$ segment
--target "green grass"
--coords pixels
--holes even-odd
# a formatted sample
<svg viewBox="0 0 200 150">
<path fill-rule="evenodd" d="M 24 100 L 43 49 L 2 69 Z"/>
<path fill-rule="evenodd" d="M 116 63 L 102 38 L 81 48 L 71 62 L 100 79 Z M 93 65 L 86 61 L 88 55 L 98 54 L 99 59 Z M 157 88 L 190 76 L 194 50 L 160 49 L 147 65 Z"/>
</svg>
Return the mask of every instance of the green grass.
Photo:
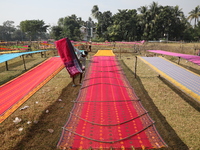
<svg viewBox="0 0 200 150">
<path fill-rule="evenodd" d="M 140 80 L 143 87 L 147 92 L 154 105 L 165 118 L 170 127 L 175 131 L 177 135 L 184 144 L 188 146 L 183 148 L 188 149 L 196 150 L 200 149 L 199 142 L 200 144 L 200 129 L 199 131 L 200 126 L 199 121 L 200 123 L 200 106 L 197 102 L 186 95 L 179 90 L 164 79 L 158 76 L 158 74 L 140 60 L 138 60 L 137 72 L 137 76 L 138 80 Z M 134 59 L 124 59 L 125 64 L 133 71 L 135 70 L 133 65 L 135 60 Z M 165 129 L 160 129 L 161 134 L 169 144 L 174 140 L 167 140 L 166 137 L 173 138 L 168 135 L 168 137 L 166 133 L 162 133 Z M 143 104 L 148 111 L 149 105 Z M 157 120 L 155 115 L 150 114 L 153 118 Z M 189 65 L 186 63 L 182 62 L 183 65 Z M 182 149 L 182 148 L 177 147 L 177 149 Z M 158 123 L 156 126 L 160 126 Z M 178 143 L 174 143 L 175 146 Z M 174 147 L 170 149 L 175 149 Z M 170 144 L 170 148 L 172 145 Z"/>
</svg>

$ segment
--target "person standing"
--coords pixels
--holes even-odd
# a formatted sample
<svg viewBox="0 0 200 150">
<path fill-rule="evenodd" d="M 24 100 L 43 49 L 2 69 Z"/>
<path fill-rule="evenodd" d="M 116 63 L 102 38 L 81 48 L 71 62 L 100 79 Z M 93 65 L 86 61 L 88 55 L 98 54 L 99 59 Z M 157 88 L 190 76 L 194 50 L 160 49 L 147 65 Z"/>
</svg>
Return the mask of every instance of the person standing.
<svg viewBox="0 0 200 150">
<path fill-rule="evenodd" d="M 83 73 L 80 73 L 80 75 L 79 84 L 82 85 L 81 81 L 82 83 L 82 76 L 85 70 L 86 64 L 86 58 L 88 54 L 88 52 L 83 50 L 83 51 L 80 50 L 74 47 L 74 50 L 77 56 L 77 57 L 81 63 Z M 74 75 L 72 79 L 73 85 L 71 86 L 75 87 L 76 86 L 75 81 L 75 77 Z"/>
</svg>

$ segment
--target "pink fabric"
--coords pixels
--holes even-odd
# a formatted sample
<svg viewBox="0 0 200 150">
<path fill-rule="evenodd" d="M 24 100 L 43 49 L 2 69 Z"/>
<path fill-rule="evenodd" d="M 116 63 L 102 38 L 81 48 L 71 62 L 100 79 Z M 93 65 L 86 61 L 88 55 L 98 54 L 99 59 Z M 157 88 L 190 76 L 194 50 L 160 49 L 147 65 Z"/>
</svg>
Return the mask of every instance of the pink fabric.
<svg viewBox="0 0 200 150">
<path fill-rule="evenodd" d="M 110 150 L 111 148 L 115 150 L 147 149 L 167 147 L 165 143 L 157 132 L 153 121 L 147 113 L 147 112 L 143 107 L 137 96 L 126 78 L 126 77 L 115 56 L 93 56 L 90 64 L 85 75 L 85 79 L 75 102 L 69 118 L 63 129 L 62 135 L 58 144 L 58 148 L 69 150 L 86 150 L 90 149 L 97 150 Z"/>
<path fill-rule="evenodd" d="M 61 39 L 55 42 L 56 46 L 56 47 L 63 62 L 67 70 L 71 77 L 72 77 L 78 74 L 82 73 L 82 68 L 80 63 L 76 55 L 73 47 L 69 39 L 68 38 L 64 38 L 62 39 Z"/>
<path fill-rule="evenodd" d="M 194 63 L 198 65 L 200 65 L 200 56 L 185 54 L 177 53 L 164 51 L 162 50 L 147 50 L 147 51 L 155 53 L 159 53 L 160 54 L 174 56 L 183 58 Z"/>
<path fill-rule="evenodd" d="M 116 42 L 116 43 L 129 44 L 141 45 L 145 43 L 144 39 L 143 41 L 139 41 L 131 42 Z"/>
</svg>

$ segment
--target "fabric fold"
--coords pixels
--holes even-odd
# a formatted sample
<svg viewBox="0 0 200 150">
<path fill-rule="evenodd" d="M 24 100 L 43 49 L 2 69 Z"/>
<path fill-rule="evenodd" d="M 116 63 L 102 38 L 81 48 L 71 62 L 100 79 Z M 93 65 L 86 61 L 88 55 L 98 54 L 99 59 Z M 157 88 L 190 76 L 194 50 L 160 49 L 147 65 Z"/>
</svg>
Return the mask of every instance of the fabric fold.
<svg viewBox="0 0 200 150">
<path fill-rule="evenodd" d="M 71 77 L 72 77 L 78 74 L 82 73 L 82 66 L 75 53 L 74 48 L 69 39 L 68 38 L 64 38 L 62 39 L 61 39 L 55 42 L 56 46 L 57 49 L 61 59 L 63 62 L 67 70 Z"/>
</svg>

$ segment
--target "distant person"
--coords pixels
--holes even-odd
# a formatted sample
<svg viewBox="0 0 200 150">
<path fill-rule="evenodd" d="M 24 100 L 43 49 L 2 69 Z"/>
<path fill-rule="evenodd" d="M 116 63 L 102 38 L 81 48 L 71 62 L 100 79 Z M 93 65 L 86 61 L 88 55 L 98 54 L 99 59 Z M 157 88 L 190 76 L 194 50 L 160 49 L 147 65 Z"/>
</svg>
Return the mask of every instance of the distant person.
<svg viewBox="0 0 200 150">
<path fill-rule="evenodd" d="M 28 47 L 27 51 L 29 52 L 33 51 L 31 49 L 31 46 L 29 44 Z M 30 56 L 33 57 L 32 54 L 27 54 L 26 57 Z"/>
<path fill-rule="evenodd" d="M 197 50 L 197 55 L 200 56 L 200 50 Z"/>
<path fill-rule="evenodd" d="M 89 44 L 88 49 L 89 47 L 89 52 L 93 51 L 92 50 L 92 42 L 90 40 Z"/>
</svg>

